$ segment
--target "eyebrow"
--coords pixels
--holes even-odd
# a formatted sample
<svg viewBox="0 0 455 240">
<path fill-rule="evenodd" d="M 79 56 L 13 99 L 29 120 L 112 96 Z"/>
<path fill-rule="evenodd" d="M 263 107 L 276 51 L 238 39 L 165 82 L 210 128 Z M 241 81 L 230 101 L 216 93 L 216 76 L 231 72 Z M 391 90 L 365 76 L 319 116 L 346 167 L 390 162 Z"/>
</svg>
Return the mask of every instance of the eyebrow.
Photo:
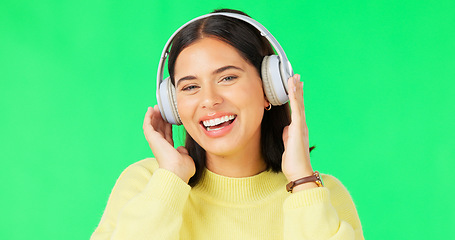
<svg viewBox="0 0 455 240">
<path fill-rule="evenodd" d="M 241 68 L 232 65 L 229 65 L 219 68 L 212 72 L 212 75 L 219 74 L 225 71 L 230 69 L 234 69 L 239 70 L 243 72 L 244 70 Z M 180 78 L 177 82 L 177 86 L 176 84 L 177 88 L 181 82 L 184 81 L 188 80 L 192 80 L 196 79 L 196 77 L 192 75 L 191 75 Z"/>
</svg>

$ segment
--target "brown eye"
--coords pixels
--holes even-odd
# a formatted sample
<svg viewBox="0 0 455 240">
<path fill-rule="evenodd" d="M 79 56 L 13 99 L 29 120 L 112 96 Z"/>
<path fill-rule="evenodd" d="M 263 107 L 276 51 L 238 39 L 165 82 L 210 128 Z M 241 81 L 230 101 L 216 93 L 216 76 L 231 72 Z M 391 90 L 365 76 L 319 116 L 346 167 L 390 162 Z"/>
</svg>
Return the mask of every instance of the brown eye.
<svg viewBox="0 0 455 240">
<path fill-rule="evenodd" d="M 231 81 L 237 78 L 236 76 L 230 76 L 223 78 L 222 81 Z"/>
<path fill-rule="evenodd" d="M 183 88 L 182 87 L 182 91 L 190 91 L 195 89 L 198 87 L 195 85 L 189 85 L 191 86 L 187 86 Z"/>
</svg>

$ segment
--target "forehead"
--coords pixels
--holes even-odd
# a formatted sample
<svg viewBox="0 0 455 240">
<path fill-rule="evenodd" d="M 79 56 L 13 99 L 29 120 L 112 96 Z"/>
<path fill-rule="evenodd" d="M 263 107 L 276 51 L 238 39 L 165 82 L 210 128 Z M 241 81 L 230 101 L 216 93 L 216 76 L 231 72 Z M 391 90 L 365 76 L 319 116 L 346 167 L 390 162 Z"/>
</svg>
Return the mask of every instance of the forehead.
<svg viewBox="0 0 455 240">
<path fill-rule="evenodd" d="M 175 67 L 175 75 L 184 74 L 196 71 L 212 70 L 223 65 L 238 65 L 242 66 L 248 64 L 237 49 L 225 42 L 215 38 L 207 37 L 199 40 L 193 43 L 181 51 L 176 60 Z"/>
</svg>

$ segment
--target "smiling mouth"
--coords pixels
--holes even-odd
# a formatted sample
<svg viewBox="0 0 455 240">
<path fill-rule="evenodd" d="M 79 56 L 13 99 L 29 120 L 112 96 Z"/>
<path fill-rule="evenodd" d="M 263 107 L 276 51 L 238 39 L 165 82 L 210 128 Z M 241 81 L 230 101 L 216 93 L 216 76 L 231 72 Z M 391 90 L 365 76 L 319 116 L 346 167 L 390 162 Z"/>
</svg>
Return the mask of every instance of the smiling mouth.
<svg viewBox="0 0 455 240">
<path fill-rule="evenodd" d="M 229 125 L 235 120 L 236 116 L 237 115 L 228 115 L 222 117 L 208 120 L 202 121 L 201 124 L 206 130 L 207 131 L 214 131 L 219 130 Z"/>
</svg>

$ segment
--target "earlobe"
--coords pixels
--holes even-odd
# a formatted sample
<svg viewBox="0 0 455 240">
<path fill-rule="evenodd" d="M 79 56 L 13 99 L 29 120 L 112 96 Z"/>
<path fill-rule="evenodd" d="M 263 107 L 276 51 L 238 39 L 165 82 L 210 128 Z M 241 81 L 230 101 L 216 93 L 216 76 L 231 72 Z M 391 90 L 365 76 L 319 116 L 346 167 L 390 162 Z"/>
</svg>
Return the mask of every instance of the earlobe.
<svg viewBox="0 0 455 240">
<path fill-rule="evenodd" d="M 268 111 L 271 109 L 272 105 L 271 103 L 266 100 L 265 103 L 264 109 Z"/>
<path fill-rule="evenodd" d="M 268 107 L 270 103 L 267 99 L 265 95 L 264 97 L 264 108 Z"/>
</svg>

